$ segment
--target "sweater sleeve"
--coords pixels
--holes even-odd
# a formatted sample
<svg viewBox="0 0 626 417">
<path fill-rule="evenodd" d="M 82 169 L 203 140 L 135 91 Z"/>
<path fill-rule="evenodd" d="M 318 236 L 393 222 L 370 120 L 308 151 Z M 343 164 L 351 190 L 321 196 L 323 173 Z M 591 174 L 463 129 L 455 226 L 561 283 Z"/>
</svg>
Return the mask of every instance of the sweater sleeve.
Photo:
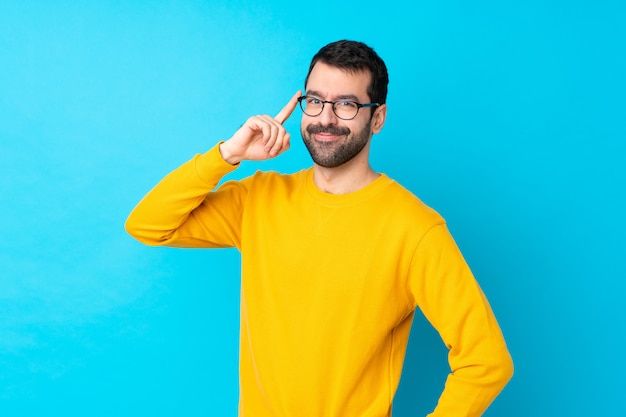
<svg viewBox="0 0 626 417">
<path fill-rule="evenodd" d="M 437 405 L 430 417 L 479 417 L 500 392 L 512 376 L 513 364 L 501 331 L 488 302 L 444 223 L 428 230 L 419 245 L 412 263 L 409 281 L 409 291 L 415 303 L 438 332 L 449 350 L 448 359 L 451 370 Z"/>
<path fill-rule="evenodd" d="M 241 216 L 247 188 L 241 182 L 231 181 L 224 183 L 218 190 L 213 191 L 223 176 L 237 168 L 221 159 L 219 144 L 204 154 L 199 154 L 173 171 L 160 181 L 138 204 L 131 212 L 125 224 L 127 232 L 142 243 L 153 246 L 197 247 L 240 247 Z"/>
</svg>

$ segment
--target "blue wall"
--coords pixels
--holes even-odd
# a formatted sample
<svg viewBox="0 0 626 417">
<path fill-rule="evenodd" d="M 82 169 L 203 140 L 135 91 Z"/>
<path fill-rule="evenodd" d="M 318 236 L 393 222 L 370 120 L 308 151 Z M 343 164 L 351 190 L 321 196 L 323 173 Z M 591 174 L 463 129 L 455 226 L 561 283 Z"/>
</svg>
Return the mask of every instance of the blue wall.
<svg viewBox="0 0 626 417">
<path fill-rule="evenodd" d="M 143 247 L 125 234 L 122 224 L 133 205 L 165 173 L 229 135 L 251 114 L 276 112 L 301 84 L 310 58 L 323 44 L 343 37 L 371 43 L 388 64 L 391 78 L 387 126 L 375 139 L 372 158 L 375 168 L 395 178 L 443 214 L 496 312 L 516 363 L 516 375 L 486 416 L 625 416 L 622 352 L 626 327 L 623 300 L 626 291 L 624 197 L 626 178 L 626 6 L 622 1 L 530 0 L 517 2 L 443 0 L 386 4 L 378 2 L 300 2 L 186 1 L 73 2 L 0 1 L 0 280 L 0 414 L 4 416 L 236 415 L 239 254 L 233 250 L 201 251 Z M 414 326 L 394 417 L 422 416 L 433 409 L 447 371 L 446 353 L 435 331 L 419 316 Z M 299 114 L 286 123 L 295 136 L 292 150 L 271 162 L 247 164 L 234 174 L 237 178 L 266 167 L 291 172 L 311 164 L 298 138 Z"/>
</svg>

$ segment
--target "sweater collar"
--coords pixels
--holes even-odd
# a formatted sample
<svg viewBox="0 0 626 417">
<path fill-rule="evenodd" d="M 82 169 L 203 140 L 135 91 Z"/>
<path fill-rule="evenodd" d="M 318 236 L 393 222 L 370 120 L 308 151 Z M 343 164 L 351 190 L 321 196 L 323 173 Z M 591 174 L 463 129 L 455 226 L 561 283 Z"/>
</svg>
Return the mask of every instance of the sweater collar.
<svg viewBox="0 0 626 417">
<path fill-rule="evenodd" d="M 309 168 L 306 172 L 305 179 L 305 187 L 308 195 L 314 200 L 322 205 L 339 207 L 357 204 L 370 198 L 382 191 L 386 186 L 394 181 L 385 174 L 380 174 L 378 178 L 359 190 L 345 194 L 333 194 L 322 191 L 315 184 L 313 178 L 314 173 L 313 168 Z"/>
</svg>

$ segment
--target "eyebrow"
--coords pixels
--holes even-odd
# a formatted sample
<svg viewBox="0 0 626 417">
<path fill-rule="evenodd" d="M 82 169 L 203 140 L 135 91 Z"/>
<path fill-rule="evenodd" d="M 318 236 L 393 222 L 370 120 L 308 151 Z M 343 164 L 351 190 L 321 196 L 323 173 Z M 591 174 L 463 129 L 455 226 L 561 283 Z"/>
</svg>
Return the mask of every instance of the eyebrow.
<svg viewBox="0 0 626 417">
<path fill-rule="evenodd" d="M 335 100 L 351 100 L 357 102 L 359 102 L 359 98 L 355 95 L 351 94 L 343 94 L 335 97 Z M 307 90 L 305 95 L 310 95 L 322 98 L 323 94 L 320 92 L 313 90 Z"/>
</svg>

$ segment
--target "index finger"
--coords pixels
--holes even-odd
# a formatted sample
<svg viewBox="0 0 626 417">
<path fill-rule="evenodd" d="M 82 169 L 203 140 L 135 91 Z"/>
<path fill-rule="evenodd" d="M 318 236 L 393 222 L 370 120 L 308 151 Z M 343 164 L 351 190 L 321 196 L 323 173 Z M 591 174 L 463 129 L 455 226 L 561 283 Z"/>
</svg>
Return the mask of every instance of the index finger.
<svg viewBox="0 0 626 417">
<path fill-rule="evenodd" d="M 275 117 L 275 121 L 276 119 L 281 125 L 290 117 L 297 105 L 298 99 L 302 94 L 299 89 L 294 96 L 290 100 L 280 111 Z"/>
</svg>

